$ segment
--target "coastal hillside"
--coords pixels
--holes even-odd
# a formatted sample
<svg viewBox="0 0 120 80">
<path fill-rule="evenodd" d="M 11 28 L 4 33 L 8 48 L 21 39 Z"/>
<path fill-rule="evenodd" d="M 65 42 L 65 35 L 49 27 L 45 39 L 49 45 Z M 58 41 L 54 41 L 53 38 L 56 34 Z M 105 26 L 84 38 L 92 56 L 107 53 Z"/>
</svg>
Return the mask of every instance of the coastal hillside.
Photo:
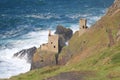
<svg viewBox="0 0 120 80">
<path fill-rule="evenodd" d="M 101 52 L 102 51 L 107 48 L 111 48 L 112 46 L 117 45 L 118 41 L 119 43 L 119 38 L 118 36 L 120 28 L 120 9 L 119 11 L 120 5 L 119 6 L 120 2 L 119 0 L 116 0 L 112 6 L 110 7 L 105 16 L 104 16 L 92 26 L 83 34 L 80 36 L 79 37 L 79 32 L 76 32 L 69 42 L 69 46 L 65 47 L 62 51 L 60 55 L 60 59 L 59 57 L 60 63 L 67 63 L 65 62 L 69 63 L 67 61 L 72 61 L 74 60 L 73 57 L 75 57 L 75 61 L 75 62 L 81 60 L 85 59 L 86 61 L 86 58 L 95 54 L 98 55 L 97 53 Z M 115 10 L 114 12 L 110 11 L 114 9 Z M 66 56 L 69 56 L 67 59 Z M 79 53 L 79 57 L 78 55 Z M 77 58 L 78 56 L 78 60 Z M 71 58 L 73 59 L 70 59 Z"/>
<path fill-rule="evenodd" d="M 75 32 L 75 33 L 69 41 L 69 45 L 64 47 L 63 48 L 58 57 L 58 64 L 60 65 L 54 66 L 48 66 L 38 69 L 33 70 L 27 73 L 16 76 L 9 79 L 10 80 L 120 80 L 120 9 L 120 0 L 115 0 L 115 1 L 112 6 L 108 9 L 107 13 L 98 21 L 92 26 L 89 28 L 88 28 L 86 32 L 81 35 L 80 36 L 78 31 Z M 47 57 L 51 59 L 53 57 L 49 54 Z"/>
</svg>

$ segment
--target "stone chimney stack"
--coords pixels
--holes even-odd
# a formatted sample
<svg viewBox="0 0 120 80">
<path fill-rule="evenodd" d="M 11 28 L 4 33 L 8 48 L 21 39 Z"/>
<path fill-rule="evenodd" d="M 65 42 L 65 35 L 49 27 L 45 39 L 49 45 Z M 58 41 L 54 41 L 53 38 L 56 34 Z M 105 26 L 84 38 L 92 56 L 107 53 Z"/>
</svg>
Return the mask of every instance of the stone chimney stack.
<svg viewBox="0 0 120 80">
<path fill-rule="evenodd" d="M 86 29 L 87 27 L 87 19 L 80 19 L 79 24 L 80 29 Z"/>
<path fill-rule="evenodd" d="M 49 32 L 48 36 L 51 36 L 51 30 L 49 30 Z"/>
<path fill-rule="evenodd" d="M 88 27 L 87 26 L 87 19 L 82 19 L 84 18 L 80 19 L 79 24 L 79 36 L 80 36 L 85 32 L 86 32 Z"/>
</svg>

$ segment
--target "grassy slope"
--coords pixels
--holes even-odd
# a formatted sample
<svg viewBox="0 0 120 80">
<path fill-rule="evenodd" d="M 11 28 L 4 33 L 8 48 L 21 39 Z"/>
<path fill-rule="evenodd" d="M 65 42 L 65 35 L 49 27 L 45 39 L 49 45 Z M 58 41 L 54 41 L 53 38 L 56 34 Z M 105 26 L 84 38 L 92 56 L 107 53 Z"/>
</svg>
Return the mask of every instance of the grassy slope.
<svg viewBox="0 0 120 80">
<path fill-rule="evenodd" d="M 117 13 L 111 17 L 105 16 L 99 21 L 89 30 L 81 36 L 79 38 L 77 31 L 74 35 L 70 41 L 70 45 L 69 46 L 64 48 L 60 55 L 60 59 L 61 58 L 65 55 L 68 54 L 67 51 L 71 51 L 71 54 L 74 53 L 74 55 L 72 55 L 72 57 L 65 66 L 61 66 L 47 67 L 41 69 L 37 69 L 29 72 L 25 74 L 22 74 L 18 76 L 13 77 L 10 79 L 8 80 L 42 80 L 42 79 L 56 75 L 57 75 L 62 72 L 75 71 L 95 71 L 97 76 L 95 77 L 90 77 L 85 79 L 90 80 L 120 80 L 120 42 L 116 42 L 116 43 L 114 46 L 110 47 L 107 46 L 109 42 L 108 34 L 105 30 L 109 28 L 112 29 L 112 33 L 114 37 L 114 39 L 116 38 L 116 34 L 118 30 L 119 29 L 117 29 L 120 22 L 120 12 Z"/>
</svg>

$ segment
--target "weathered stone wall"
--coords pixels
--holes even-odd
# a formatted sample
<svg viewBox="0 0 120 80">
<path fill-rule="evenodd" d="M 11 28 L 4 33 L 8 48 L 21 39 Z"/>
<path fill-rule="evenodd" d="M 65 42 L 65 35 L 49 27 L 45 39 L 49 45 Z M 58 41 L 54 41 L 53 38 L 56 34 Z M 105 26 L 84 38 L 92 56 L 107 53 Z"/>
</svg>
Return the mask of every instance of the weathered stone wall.
<svg viewBox="0 0 120 80">
<path fill-rule="evenodd" d="M 86 33 L 87 27 L 87 20 L 85 19 L 80 19 L 79 24 L 80 29 L 79 32 L 79 36 L 81 36 L 85 31 Z"/>
<path fill-rule="evenodd" d="M 87 20 L 85 19 L 80 19 L 79 23 L 80 29 L 84 29 L 87 28 L 86 23 L 87 25 Z"/>
<path fill-rule="evenodd" d="M 59 52 L 59 48 L 58 43 L 59 45 L 58 39 L 59 41 L 59 36 L 57 35 L 52 35 L 48 36 L 48 50 L 52 51 L 53 52 L 58 53 Z"/>
<path fill-rule="evenodd" d="M 46 51 L 48 50 L 48 43 L 44 44 L 43 44 L 40 46 L 41 50 Z"/>
<path fill-rule="evenodd" d="M 52 66 L 56 65 L 55 53 L 47 51 L 42 51 L 39 47 L 34 55 L 31 65 L 31 70 L 38 68 L 40 68 L 48 66 Z"/>
</svg>

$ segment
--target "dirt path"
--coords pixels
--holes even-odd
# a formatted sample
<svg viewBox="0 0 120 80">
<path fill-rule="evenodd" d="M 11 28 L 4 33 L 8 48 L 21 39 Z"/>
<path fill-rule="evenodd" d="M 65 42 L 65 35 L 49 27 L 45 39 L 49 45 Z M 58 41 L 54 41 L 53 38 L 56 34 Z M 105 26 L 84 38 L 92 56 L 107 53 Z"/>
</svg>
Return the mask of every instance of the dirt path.
<svg viewBox="0 0 120 80">
<path fill-rule="evenodd" d="M 47 79 L 43 79 L 46 80 L 85 80 L 86 77 L 92 77 L 96 76 L 95 73 L 96 72 L 88 71 L 83 71 L 85 72 L 81 71 L 71 71 L 73 72 L 68 72 L 60 73 L 59 75 L 52 77 L 51 77 Z"/>
</svg>

